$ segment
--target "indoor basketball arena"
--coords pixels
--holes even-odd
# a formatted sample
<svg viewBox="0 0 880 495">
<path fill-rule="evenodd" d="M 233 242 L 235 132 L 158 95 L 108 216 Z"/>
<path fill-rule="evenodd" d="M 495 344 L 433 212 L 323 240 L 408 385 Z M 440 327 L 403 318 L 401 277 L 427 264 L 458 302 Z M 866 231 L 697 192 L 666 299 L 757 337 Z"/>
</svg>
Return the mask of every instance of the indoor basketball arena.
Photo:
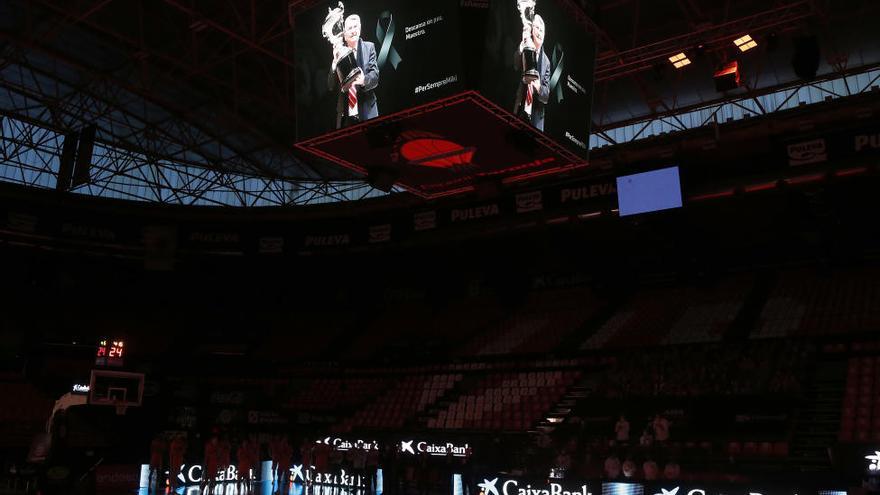
<svg viewBox="0 0 880 495">
<path fill-rule="evenodd" d="M 880 62 L 880 2 L 873 0 L 0 0 L 0 495 L 864 495 L 880 492 Z"/>
</svg>

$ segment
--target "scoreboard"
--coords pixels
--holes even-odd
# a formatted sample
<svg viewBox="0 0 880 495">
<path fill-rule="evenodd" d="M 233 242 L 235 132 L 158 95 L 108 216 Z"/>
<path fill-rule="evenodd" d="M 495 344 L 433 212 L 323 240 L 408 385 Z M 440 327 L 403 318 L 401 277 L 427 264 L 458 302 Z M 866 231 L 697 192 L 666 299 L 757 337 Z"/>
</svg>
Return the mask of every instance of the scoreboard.
<svg viewBox="0 0 880 495">
<path fill-rule="evenodd" d="M 95 356 L 95 362 L 96 366 L 105 366 L 120 367 L 124 365 L 125 345 L 124 340 L 119 340 L 101 339 L 98 343 Z"/>
</svg>

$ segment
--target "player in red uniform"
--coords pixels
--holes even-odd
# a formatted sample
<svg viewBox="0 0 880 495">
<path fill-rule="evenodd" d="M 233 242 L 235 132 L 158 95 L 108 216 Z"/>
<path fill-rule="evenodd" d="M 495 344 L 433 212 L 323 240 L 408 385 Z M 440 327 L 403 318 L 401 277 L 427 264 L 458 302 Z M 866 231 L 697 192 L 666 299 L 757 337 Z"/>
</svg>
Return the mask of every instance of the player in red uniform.
<svg viewBox="0 0 880 495">
<path fill-rule="evenodd" d="M 226 472 L 227 468 L 231 465 L 231 446 L 229 440 L 223 437 L 219 442 L 218 459 L 219 468 L 218 473 L 218 477 L 222 478 L 222 474 Z"/>
<path fill-rule="evenodd" d="M 183 465 L 187 447 L 186 440 L 183 434 L 176 434 L 170 443 L 169 452 L 169 476 L 172 489 L 176 489 L 178 482 L 178 475 Z"/>
<path fill-rule="evenodd" d="M 164 455 L 166 448 L 165 440 L 162 435 L 158 435 L 151 441 L 150 452 L 150 480 L 155 475 L 156 490 L 160 490 L 160 478 L 162 477 L 164 464 Z"/>
<path fill-rule="evenodd" d="M 314 466 L 317 472 L 322 473 L 328 472 L 329 468 L 330 447 L 326 444 L 322 443 L 314 446 L 313 455 Z"/>
<path fill-rule="evenodd" d="M 201 485 L 203 493 L 211 493 L 215 485 L 219 469 L 220 453 L 221 447 L 219 437 L 215 431 L 209 441 L 205 444 L 204 453 L 204 468 Z"/>
<path fill-rule="evenodd" d="M 261 444 L 254 434 L 250 434 L 249 439 L 250 457 L 253 468 L 255 470 L 254 475 L 251 480 L 252 489 L 257 476 L 262 474 L 258 474 L 261 464 Z"/>
<path fill-rule="evenodd" d="M 276 446 L 276 451 L 279 473 L 279 481 L 278 486 L 280 493 L 287 493 L 289 488 L 291 462 L 293 450 L 288 441 L 286 435 L 282 435 Z"/>
<path fill-rule="evenodd" d="M 314 453 L 315 442 L 307 437 L 304 438 L 300 448 L 300 460 L 304 471 L 309 469 L 313 464 L 313 451 Z M 303 479 L 303 485 L 311 485 L 310 480 L 306 479 Z"/>
<path fill-rule="evenodd" d="M 253 458 L 253 449 L 251 445 L 251 441 L 247 438 L 241 441 L 237 449 L 238 471 L 242 494 L 250 491 L 252 478 L 252 470 L 256 464 Z"/>
<path fill-rule="evenodd" d="M 271 473 L 272 479 L 267 481 L 273 482 L 278 479 L 278 469 L 279 465 L 278 461 L 279 439 L 277 436 L 269 437 L 268 444 L 269 455 L 272 464 L 271 469 Z"/>
</svg>

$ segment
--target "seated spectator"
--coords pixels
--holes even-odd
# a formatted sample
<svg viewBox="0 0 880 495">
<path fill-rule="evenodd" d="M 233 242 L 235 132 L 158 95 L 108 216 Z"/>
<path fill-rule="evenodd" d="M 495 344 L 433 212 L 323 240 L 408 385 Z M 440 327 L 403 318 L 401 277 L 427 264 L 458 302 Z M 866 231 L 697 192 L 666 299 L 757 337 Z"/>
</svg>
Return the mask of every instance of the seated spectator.
<svg viewBox="0 0 880 495">
<path fill-rule="evenodd" d="M 668 461 L 664 468 L 664 478 L 667 480 L 677 480 L 680 475 L 680 466 L 674 461 Z"/>
<path fill-rule="evenodd" d="M 658 442 L 666 442 L 669 438 L 669 428 L 670 424 L 668 420 L 660 414 L 657 414 L 654 419 L 652 424 L 654 432 L 655 440 Z"/>
<path fill-rule="evenodd" d="M 654 440 L 652 428 L 651 429 L 650 424 L 643 432 L 639 440 L 639 445 L 643 447 L 652 447 Z"/>
<path fill-rule="evenodd" d="M 626 459 L 622 466 L 622 471 L 625 478 L 630 479 L 634 478 L 637 472 L 637 467 L 634 461 L 630 459 Z"/>
<path fill-rule="evenodd" d="M 547 449 L 551 447 L 552 441 L 550 437 L 545 433 L 541 433 L 536 439 L 536 444 L 538 448 L 543 449 Z"/>
<path fill-rule="evenodd" d="M 658 476 L 658 466 L 656 462 L 648 458 L 643 464 L 643 468 L 642 466 L 645 481 L 646 480 L 657 480 Z"/>
<path fill-rule="evenodd" d="M 620 415 L 620 416 L 615 426 L 616 441 L 619 443 L 625 444 L 629 442 L 630 426 L 624 415 Z"/>
<path fill-rule="evenodd" d="M 571 467 L 572 460 L 570 455 L 564 450 L 560 450 L 556 458 L 555 464 L 561 475 L 560 477 L 564 477 Z"/>
<path fill-rule="evenodd" d="M 619 460 L 616 456 L 612 455 L 605 460 L 604 467 L 604 471 L 606 479 L 616 479 L 620 476 L 621 472 L 621 464 Z"/>
</svg>

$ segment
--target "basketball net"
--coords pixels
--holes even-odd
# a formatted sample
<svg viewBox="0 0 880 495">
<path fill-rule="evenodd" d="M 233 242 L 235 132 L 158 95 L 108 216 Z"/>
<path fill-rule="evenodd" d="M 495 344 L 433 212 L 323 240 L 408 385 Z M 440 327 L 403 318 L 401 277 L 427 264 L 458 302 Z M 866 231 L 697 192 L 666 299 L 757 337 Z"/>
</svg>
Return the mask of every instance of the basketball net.
<svg viewBox="0 0 880 495">
<path fill-rule="evenodd" d="M 125 415 L 128 406 L 122 401 L 117 399 L 118 400 L 114 400 L 114 405 L 116 413 L 116 415 L 120 416 Z"/>
</svg>

